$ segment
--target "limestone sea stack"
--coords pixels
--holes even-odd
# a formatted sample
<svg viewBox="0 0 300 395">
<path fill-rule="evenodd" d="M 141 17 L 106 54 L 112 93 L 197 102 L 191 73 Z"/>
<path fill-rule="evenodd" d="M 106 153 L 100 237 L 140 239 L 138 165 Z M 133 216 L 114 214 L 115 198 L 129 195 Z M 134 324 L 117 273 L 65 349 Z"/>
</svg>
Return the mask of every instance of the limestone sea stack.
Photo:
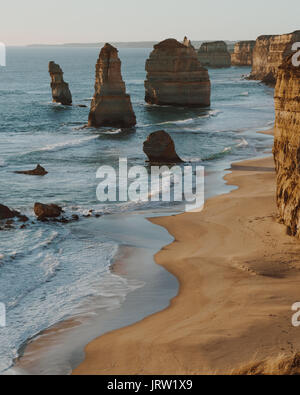
<svg viewBox="0 0 300 395">
<path fill-rule="evenodd" d="M 234 52 L 231 56 L 231 62 L 233 66 L 251 66 L 252 64 L 253 52 L 256 42 L 254 41 L 241 41 L 237 43 L 236 43 L 234 48 Z"/>
<path fill-rule="evenodd" d="M 174 142 L 168 133 L 162 130 L 151 133 L 148 137 L 147 140 L 144 142 L 143 149 L 148 158 L 150 163 L 166 163 L 164 164 L 173 163 L 179 163 L 183 162 L 176 153 L 175 146 Z"/>
<path fill-rule="evenodd" d="M 289 34 L 279 35 L 266 35 L 258 37 L 253 52 L 253 64 L 250 79 L 259 80 L 271 85 L 275 85 L 277 76 L 278 68 L 282 63 L 284 59 L 288 57 L 292 52 L 292 45 L 296 42 L 300 42 L 300 30 Z"/>
<path fill-rule="evenodd" d="M 275 109 L 276 113 L 274 149 L 273 150 L 275 161 L 277 176 L 277 204 L 281 221 L 287 226 L 289 234 L 300 237 L 300 67 L 293 66 L 292 61 L 292 56 L 289 56 L 278 69 L 277 74 L 277 81 L 275 91 Z"/>
<path fill-rule="evenodd" d="M 132 106 L 130 96 L 126 92 L 126 88 L 121 73 L 121 62 L 118 56 L 118 50 L 110 44 L 105 44 L 100 53 L 96 66 L 96 72 L 95 93 L 91 104 L 88 125 L 94 127 L 106 127 L 129 128 L 136 125 L 136 118 Z"/>
<path fill-rule="evenodd" d="M 192 46 L 188 46 L 173 39 L 167 39 L 154 46 L 154 49 L 146 63 L 147 78 L 145 82 L 145 101 L 150 104 L 195 107 L 206 107 L 210 106 L 210 100 L 211 86 L 208 71 L 202 67 L 197 57 L 197 53 Z"/>
<path fill-rule="evenodd" d="M 50 62 L 49 63 L 49 71 L 51 79 L 51 86 L 52 92 L 53 102 L 58 103 L 60 103 L 64 105 L 72 105 L 72 96 L 69 87 L 68 83 L 65 82 L 63 78 L 63 74 L 64 74 L 60 66 L 54 62 L 52 61 Z"/>
<path fill-rule="evenodd" d="M 201 64 L 206 67 L 219 68 L 225 68 L 231 66 L 231 56 L 228 50 L 227 45 L 224 41 L 217 41 L 213 42 L 207 42 L 202 44 L 198 52 L 198 57 Z"/>
</svg>

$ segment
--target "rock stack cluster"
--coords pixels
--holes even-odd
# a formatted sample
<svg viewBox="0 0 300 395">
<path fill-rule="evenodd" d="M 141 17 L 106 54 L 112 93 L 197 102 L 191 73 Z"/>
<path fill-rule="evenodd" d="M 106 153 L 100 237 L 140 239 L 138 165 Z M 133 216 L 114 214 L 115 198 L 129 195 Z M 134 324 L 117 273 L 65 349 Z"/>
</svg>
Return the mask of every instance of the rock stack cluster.
<svg viewBox="0 0 300 395">
<path fill-rule="evenodd" d="M 281 35 L 266 35 L 258 37 L 253 52 L 253 64 L 250 79 L 259 80 L 271 85 L 275 85 L 277 76 L 278 68 L 282 63 L 284 59 L 288 57 L 292 52 L 292 45 L 296 42 L 300 42 L 300 31 L 296 31 L 292 33 Z"/>
<path fill-rule="evenodd" d="M 161 105 L 185 106 L 190 107 L 206 107 L 210 105 L 210 98 L 211 88 L 208 71 L 202 67 L 197 57 L 197 53 L 192 46 L 181 43 L 174 39 L 167 39 L 154 46 L 154 49 L 146 63 L 147 78 L 145 82 L 145 88 L 146 92 L 145 99 L 147 103 Z"/>
<path fill-rule="evenodd" d="M 277 174 L 277 203 L 281 220 L 287 227 L 290 235 L 300 236 L 300 67 L 295 67 L 292 63 L 292 56 L 289 56 L 278 69 L 277 74 L 277 81 L 275 91 L 275 107 L 276 113 L 274 149 L 273 150 Z"/>
<path fill-rule="evenodd" d="M 69 87 L 68 83 L 65 82 L 63 78 L 63 72 L 60 66 L 54 62 L 52 61 L 50 62 L 49 63 L 49 72 L 51 79 L 51 86 L 52 92 L 53 102 L 58 103 L 65 105 L 72 105 L 72 96 Z"/>
<path fill-rule="evenodd" d="M 136 125 L 136 118 L 132 106 L 130 96 L 126 92 L 126 88 L 121 73 L 121 62 L 118 56 L 118 50 L 110 44 L 105 44 L 100 53 L 96 66 L 96 72 L 95 93 L 91 105 L 88 125 L 95 127 L 108 127 L 129 128 Z"/>
<path fill-rule="evenodd" d="M 251 66 L 252 64 L 253 51 L 256 43 L 255 41 L 241 41 L 237 43 L 236 43 L 234 48 L 234 52 L 231 56 L 231 62 L 233 66 Z"/>
<path fill-rule="evenodd" d="M 231 66 L 231 56 L 228 50 L 227 45 L 224 41 L 217 41 L 213 42 L 207 42 L 202 44 L 198 52 L 198 57 L 200 62 L 203 66 L 215 68 L 225 68 Z"/>
</svg>

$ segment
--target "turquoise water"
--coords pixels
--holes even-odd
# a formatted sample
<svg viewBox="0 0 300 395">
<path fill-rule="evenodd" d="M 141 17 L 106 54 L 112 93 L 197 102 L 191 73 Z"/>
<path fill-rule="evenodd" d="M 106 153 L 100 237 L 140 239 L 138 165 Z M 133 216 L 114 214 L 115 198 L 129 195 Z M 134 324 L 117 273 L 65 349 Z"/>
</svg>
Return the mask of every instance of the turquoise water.
<svg viewBox="0 0 300 395">
<path fill-rule="evenodd" d="M 235 68 L 220 70 L 209 70 L 212 86 L 212 107 L 204 110 L 151 106 L 144 104 L 145 61 L 149 54 L 149 49 L 120 49 L 123 75 L 137 116 L 137 128 L 128 131 L 81 128 L 87 123 L 90 101 L 93 95 L 95 63 L 99 52 L 98 48 L 7 48 L 7 68 L 0 68 L 0 177 L 1 181 L 0 202 L 19 210 L 34 220 L 33 205 L 36 201 L 56 203 L 64 207 L 67 213 L 85 214 L 91 209 L 105 215 L 106 223 L 111 214 L 160 209 L 160 204 L 99 204 L 96 198 L 96 171 L 101 164 L 117 166 L 119 157 L 127 157 L 129 166 L 146 164 L 142 148 L 143 142 L 151 131 L 163 129 L 170 133 L 182 158 L 205 166 L 208 174 L 220 174 L 234 161 L 261 155 L 272 146 L 272 138 L 255 133 L 261 129 L 271 127 L 274 121 L 273 90 L 257 82 L 244 80 L 241 76 L 249 72 L 249 68 Z M 110 266 L 122 243 L 122 238 L 113 236 L 110 232 L 101 231 L 101 217 L 96 227 L 94 219 L 82 218 L 78 223 L 65 225 L 36 223 L 23 230 L 0 231 L 0 302 L 6 303 L 8 327 L 0 330 L 0 372 L 9 367 L 21 344 L 41 331 L 63 319 L 81 313 L 89 298 L 101 297 L 104 309 L 119 308 L 129 294 L 143 286 L 142 282 L 111 274 Z M 73 95 L 74 107 L 65 107 L 51 103 L 50 80 L 47 72 L 49 59 L 61 64 Z M 45 178 L 37 178 L 14 174 L 14 171 L 34 168 L 38 162 L 50 172 Z M 75 104 L 86 104 L 88 108 L 80 108 Z"/>
</svg>

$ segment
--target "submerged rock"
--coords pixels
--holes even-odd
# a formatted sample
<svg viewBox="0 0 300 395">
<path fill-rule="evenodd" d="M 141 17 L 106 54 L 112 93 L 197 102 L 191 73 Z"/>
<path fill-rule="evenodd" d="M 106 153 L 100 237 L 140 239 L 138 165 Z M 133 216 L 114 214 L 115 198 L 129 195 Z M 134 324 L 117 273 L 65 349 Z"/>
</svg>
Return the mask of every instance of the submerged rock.
<svg viewBox="0 0 300 395">
<path fill-rule="evenodd" d="M 215 68 L 225 68 L 231 66 L 231 56 L 228 50 L 227 45 L 224 41 L 217 41 L 213 42 L 207 42 L 202 44 L 198 52 L 198 56 L 200 63 L 204 66 Z"/>
<path fill-rule="evenodd" d="M 16 174 L 21 174 L 37 176 L 43 176 L 47 174 L 49 173 L 43 168 L 43 167 L 38 164 L 36 168 L 33 170 L 19 171 L 15 171 Z"/>
<path fill-rule="evenodd" d="M 144 143 L 143 147 L 144 153 L 148 156 L 150 163 L 178 163 L 183 162 L 176 153 L 174 141 L 172 139 L 169 134 L 162 130 L 161 131 L 157 131 L 150 134 L 147 139 Z"/>
<path fill-rule="evenodd" d="M 193 47 L 181 43 L 174 39 L 167 39 L 154 46 L 154 49 L 146 63 L 147 78 L 145 82 L 145 91 L 146 89 L 145 101 L 150 104 L 195 107 L 205 107 L 210 106 L 210 100 L 211 86 L 208 71 L 202 67 L 198 59 L 197 54 Z"/>
<path fill-rule="evenodd" d="M 273 150 L 277 175 L 277 192 L 276 196 L 280 219 L 287 226 L 289 234 L 300 237 L 300 67 L 293 66 L 292 61 L 292 56 L 289 56 L 278 69 L 277 74 L 277 81 L 275 91 L 275 109 L 276 115 L 274 148 Z"/>
<path fill-rule="evenodd" d="M 241 41 L 237 43 L 236 43 L 234 48 L 234 52 L 231 56 L 231 62 L 233 66 L 252 66 L 253 52 L 256 42 L 254 41 Z"/>
<path fill-rule="evenodd" d="M 63 78 L 63 72 L 59 65 L 52 61 L 50 62 L 49 63 L 49 71 L 51 78 L 51 83 L 53 102 L 58 103 L 60 103 L 64 105 L 72 105 L 72 96 L 69 87 L 68 83 L 65 82 Z"/>
<path fill-rule="evenodd" d="M 136 118 L 132 106 L 130 96 L 126 92 L 126 88 L 121 73 L 121 62 L 118 56 L 118 50 L 110 44 L 105 44 L 100 53 L 96 66 L 96 72 L 95 93 L 91 104 L 91 108 L 89 116 L 88 126 L 99 127 L 103 126 L 106 127 L 129 128 L 136 125 Z"/>
<path fill-rule="evenodd" d="M 50 218 L 56 218 L 60 216 L 63 212 L 62 208 L 54 204 L 48 204 L 50 205 L 39 203 L 35 203 L 34 208 L 35 215 L 37 216 L 38 220 L 42 220 Z"/>
<path fill-rule="evenodd" d="M 292 45 L 296 42 L 300 42 L 300 31 L 296 31 L 292 33 L 281 35 L 266 35 L 258 37 L 253 52 L 253 64 L 250 79 L 259 80 L 271 85 L 275 85 L 278 71 L 278 68 L 287 57 L 292 54 Z"/>
</svg>

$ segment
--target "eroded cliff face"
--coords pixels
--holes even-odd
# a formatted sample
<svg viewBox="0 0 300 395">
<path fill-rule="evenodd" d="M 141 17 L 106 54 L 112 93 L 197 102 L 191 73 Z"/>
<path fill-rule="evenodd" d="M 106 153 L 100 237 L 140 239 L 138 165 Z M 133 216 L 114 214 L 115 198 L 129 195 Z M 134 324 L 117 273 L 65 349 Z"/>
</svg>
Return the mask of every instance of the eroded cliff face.
<svg viewBox="0 0 300 395">
<path fill-rule="evenodd" d="M 261 36 L 256 40 L 256 44 L 253 51 L 253 64 L 250 79 L 259 80 L 271 85 L 275 85 L 277 76 L 278 68 L 282 63 L 284 59 L 288 57 L 292 52 L 292 45 L 296 42 L 300 42 L 300 31 L 296 31 L 290 34 L 278 35 Z"/>
<path fill-rule="evenodd" d="M 233 66 L 251 66 L 252 64 L 252 60 L 253 52 L 256 42 L 254 41 L 242 41 L 237 43 L 236 43 L 234 48 L 234 52 L 231 56 L 231 62 Z"/>
<path fill-rule="evenodd" d="M 106 44 L 102 49 L 96 65 L 96 72 L 95 93 L 91 105 L 88 125 L 95 127 L 109 127 L 128 128 L 136 125 L 136 118 L 132 106 L 130 96 L 126 94 L 126 88 L 121 73 L 121 62 L 119 58 L 117 49 L 109 44 Z"/>
<path fill-rule="evenodd" d="M 227 45 L 224 41 L 217 41 L 211 42 L 203 43 L 200 48 L 198 52 L 198 57 L 200 62 L 203 66 L 217 68 L 225 68 L 231 66 L 231 56 L 228 50 Z"/>
<path fill-rule="evenodd" d="M 168 39 L 154 46 L 154 49 L 146 63 L 147 78 L 145 82 L 145 88 L 146 92 L 145 99 L 147 103 L 161 105 L 186 106 L 189 107 L 206 107 L 210 105 L 210 98 L 211 88 L 208 71 L 202 67 L 198 59 L 197 54 L 193 47 L 181 43 L 174 39 Z"/>
<path fill-rule="evenodd" d="M 274 149 L 273 150 L 277 174 L 277 204 L 281 221 L 287 226 L 289 234 L 300 237 L 300 67 L 293 66 L 292 62 L 292 58 L 290 55 L 277 70 L 277 82 L 275 90 L 275 108 L 276 112 L 275 133 Z"/>
<path fill-rule="evenodd" d="M 65 82 L 63 78 L 63 72 L 60 66 L 54 62 L 52 61 L 50 62 L 49 63 L 49 72 L 51 79 L 51 86 L 52 92 L 53 102 L 58 103 L 60 103 L 64 105 L 72 105 L 72 96 L 69 87 L 68 83 Z"/>
</svg>

